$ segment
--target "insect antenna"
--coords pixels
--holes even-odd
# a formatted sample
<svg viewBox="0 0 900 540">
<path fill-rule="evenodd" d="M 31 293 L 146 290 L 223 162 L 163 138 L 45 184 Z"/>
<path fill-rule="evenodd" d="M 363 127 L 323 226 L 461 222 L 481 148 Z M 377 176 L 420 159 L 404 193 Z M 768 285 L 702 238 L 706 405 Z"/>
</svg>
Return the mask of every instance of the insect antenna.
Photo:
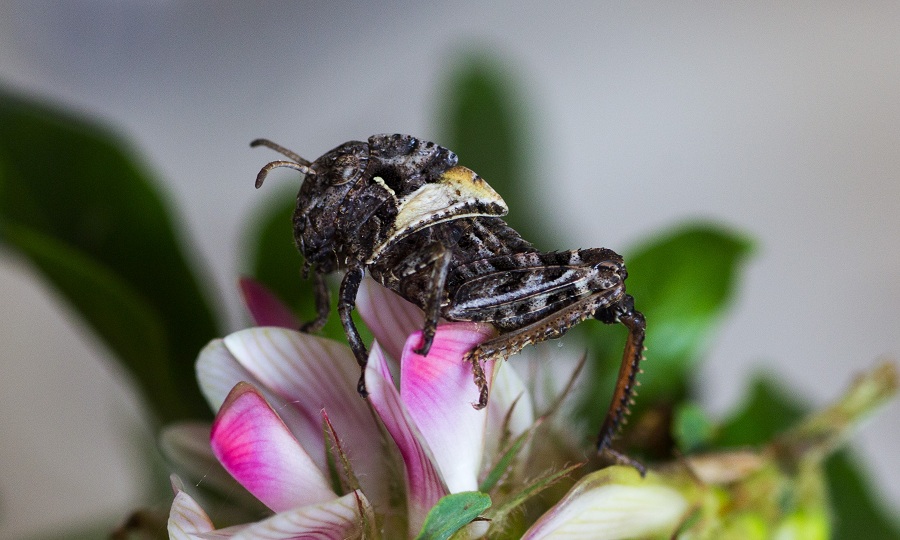
<svg viewBox="0 0 900 540">
<path fill-rule="evenodd" d="M 271 162 L 263 167 L 258 174 L 255 182 L 255 186 L 257 189 L 261 187 L 266 177 L 271 170 L 276 168 L 283 167 L 294 169 L 306 175 L 314 175 L 315 171 L 308 166 L 289 161 L 280 160 Z"/>
<path fill-rule="evenodd" d="M 295 162 L 301 165 L 310 165 L 311 163 L 292 151 L 270 140 L 261 138 L 251 141 L 250 146 L 253 147 L 264 146 L 274 150 L 288 157 Z"/>
<path fill-rule="evenodd" d="M 305 175 L 314 175 L 316 171 L 310 168 L 311 163 L 295 153 L 267 139 L 254 139 L 250 144 L 251 147 L 264 146 L 274 150 L 292 159 L 292 161 L 281 160 L 270 162 L 261 169 L 256 178 L 255 187 L 260 188 L 268 174 L 273 169 L 281 167 L 294 169 Z"/>
</svg>

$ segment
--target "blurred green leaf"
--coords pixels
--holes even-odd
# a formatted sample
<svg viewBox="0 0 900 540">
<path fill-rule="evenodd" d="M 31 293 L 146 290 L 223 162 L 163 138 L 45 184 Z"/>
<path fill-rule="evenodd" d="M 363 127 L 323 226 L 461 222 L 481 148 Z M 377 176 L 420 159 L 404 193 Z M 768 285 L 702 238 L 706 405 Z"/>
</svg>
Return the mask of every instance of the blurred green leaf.
<svg viewBox="0 0 900 540">
<path fill-rule="evenodd" d="M 509 208 L 509 213 L 505 220 L 525 238 L 540 247 L 551 247 L 550 224 L 534 219 L 535 212 L 540 210 L 535 203 L 533 168 L 527 146 L 526 111 L 516 90 L 516 85 L 506 66 L 496 58 L 473 53 L 464 57 L 451 72 L 444 86 L 444 92 L 438 113 L 439 138 L 437 142 L 455 152 L 459 157 L 459 163 L 478 173 L 502 196 Z"/>
<path fill-rule="evenodd" d="M 752 249 L 748 239 L 720 226 L 709 224 L 691 224 L 676 229 L 667 235 L 649 241 L 630 251 L 626 261 L 629 273 L 627 288 L 635 299 L 636 307 L 644 313 L 648 326 L 646 342 L 647 352 L 646 372 L 640 377 L 642 395 L 651 400 L 662 395 L 679 396 L 691 371 L 702 357 L 719 322 L 735 291 L 743 264 Z"/>
<path fill-rule="evenodd" d="M 892 513 L 886 508 L 882 499 L 877 498 L 870 482 L 862 473 L 861 467 L 847 450 L 836 454 L 827 460 L 825 468 L 832 508 L 832 531 L 834 540 L 852 540 L 863 538 L 870 540 L 895 540 L 900 538 L 900 523 L 898 523 L 896 510 Z"/>
<path fill-rule="evenodd" d="M 673 421 L 672 431 L 673 437 L 680 451 L 685 454 L 700 450 L 708 445 L 713 436 L 714 427 L 711 421 L 701 407 L 695 403 L 687 402 L 681 404 L 676 408 Z"/>
<path fill-rule="evenodd" d="M 635 299 L 635 307 L 643 312 L 647 320 L 646 359 L 642 366 L 644 371 L 638 378 L 641 385 L 635 410 L 640 411 L 659 404 L 675 404 L 686 394 L 692 370 L 702 357 L 715 329 L 736 288 L 742 266 L 751 249 L 749 240 L 720 226 L 699 223 L 684 225 L 628 251 L 625 257 L 629 275 L 626 285 L 629 292 Z M 608 405 L 608 397 L 620 363 L 626 333 L 620 325 L 605 326 L 593 324 L 589 330 L 593 353 L 589 387 L 595 390 L 584 396 L 579 412 L 589 425 L 597 426 Z"/>
<path fill-rule="evenodd" d="M 119 139 L 93 123 L 0 89 L 0 222 L 11 246 L 22 250 L 108 344 L 134 376 L 160 421 L 210 416 L 197 386 L 193 365 L 200 348 L 219 333 L 215 319 L 186 260 L 166 205 L 149 177 Z M 156 341 L 128 343 L 124 341 L 157 334 Z M 125 315 L 114 317 L 113 307 L 124 307 Z M 132 324 L 142 325 L 139 329 L 123 328 Z"/>
<path fill-rule="evenodd" d="M 796 424 L 804 417 L 806 409 L 793 395 L 783 389 L 779 384 L 769 377 L 760 375 L 753 381 L 748 395 L 739 410 L 721 423 L 715 437 L 715 444 L 720 447 L 732 447 L 762 445 L 770 441 L 778 434 Z"/>
</svg>

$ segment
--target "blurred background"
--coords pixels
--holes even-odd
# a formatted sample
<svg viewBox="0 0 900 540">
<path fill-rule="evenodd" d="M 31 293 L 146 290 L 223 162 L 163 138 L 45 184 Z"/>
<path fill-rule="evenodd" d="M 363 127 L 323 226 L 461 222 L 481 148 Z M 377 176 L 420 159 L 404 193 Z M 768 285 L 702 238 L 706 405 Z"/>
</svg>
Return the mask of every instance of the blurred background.
<svg viewBox="0 0 900 540">
<path fill-rule="evenodd" d="M 276 155 L 247 147 L 251 138 L 268 137 L 312 159 L 342 142 L 384 132 L 403 132 L 442 143 L 438 107 L 452 72 L 471 55 L 489 54 L 515 85 L 517 105 L 527 112 L 518 125 L 528 146 L 533 209 L 544 213 L 557 249 L 603 246 L 621 250 L 652 233 L 696 217 L 719 222 L 756 240 L 733 304 L 698 375 L 703 404 L 714 414 L 725 414 L 741 400 L 752 373 L 767 370 L 801 399 L 818 406 L 838 396 L 855 374 L 883 358 L 900 358 L 900 32 L 900 4 L 889 2 L 794 2 L 747 5 L 588 2 L 442 3 L 270 2 L 265 4 L 173 1 L 48 3 L 8 0 L 0 3 L 0 83 L 15 91 L 47 99 L 97 119 L 128 139 L 162 187 L 183 226 L 190 260 L 209 271 L 203 286 L 211 302 L 227 311 L 229 330 L 246 324 L 235 281 L 248 264 L 243 255 L 249 223 L 266 196 L 252 188 L 257 170 Z M 107 516 L 115 520 L 143 502 L 139 441 L 151 441 L 138 401 L 123 372 L 104 360 L 109 354 L 18 254 L 0 249 L 0 362 L 0 538 L 16 538 Z M 887 505 L 900 506 L 900 403 L 874 419 L 853 443 Z"/>
</svg>

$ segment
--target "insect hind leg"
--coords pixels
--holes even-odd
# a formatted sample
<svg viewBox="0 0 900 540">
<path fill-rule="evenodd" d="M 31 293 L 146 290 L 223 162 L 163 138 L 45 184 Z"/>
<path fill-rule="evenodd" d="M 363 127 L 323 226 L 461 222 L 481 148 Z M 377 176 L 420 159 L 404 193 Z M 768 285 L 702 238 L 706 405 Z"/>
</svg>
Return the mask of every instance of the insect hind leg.
<svg viewBox="0 0 900 540">
<path fill-rule="evenodd" d="M 608 411 L 598 435 L 597 447 L 598 453 L 609 452 L 609 448 L 613 438 L 629 412 L 629 407 L 635 394 L 636 377 L 640 370 L 639 365 L 643 357 L 646 322 L 644 316 L 638 311 L 634 309 L 634 302 L 632 296 L 625 294 L 620 302 L 613 306 L 601 309 L 595 314 L 595 318 L 607 324 L 618 322 L 624 325 L 628 331 L 628 335 L 615 387 Z"/>
<path fill-rule="evenodd" d="M 529 345 L 560 337 L 580 322 L 595 315 L 598 311 L 608 307 L 615 291 L 608 290 L 594 294 L 568 306 L 550 316 L 531 324 L 503 334 L 481 344 L 469 353 L 468 360 L 472 362 L 475 381 L 480 391 L 479 402 L 473 406 L 477 409 L 485 408 L 488 398 L 488 388 L 483 366 L 483 362 L 493 359 L 503 359 L 516 353 Z"/>
</svg>

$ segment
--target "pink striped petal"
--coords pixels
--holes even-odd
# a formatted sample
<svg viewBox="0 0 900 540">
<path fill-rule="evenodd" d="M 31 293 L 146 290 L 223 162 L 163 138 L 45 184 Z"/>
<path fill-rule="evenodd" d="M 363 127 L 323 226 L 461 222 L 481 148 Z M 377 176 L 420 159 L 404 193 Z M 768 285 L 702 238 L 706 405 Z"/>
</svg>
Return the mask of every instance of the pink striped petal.
<svg viewBox="0 0 900 540">
<path fill-rule="evenodd" d="M 292 540 L 300 538 L 311 538 L 327 540 L 340 540 L 363 537 L 365 522 L 374 523 L 374 518 L 371 507 L 361 491 L 356 491 L 324 503 L 296 508 L 276 515 L 242 529 L 231 538 L 235 540 Z"/>
<path fill-rule="evenodd" d="M 170 511 L 167 527 L 170 540 L 196 540 L 203 537 L 199 535 L 213 531 L 214 527 L 205 511 L 185 492 L 181 490 L 180 481 L 177 477 L 173 477 L 172 483 L 176 493 Z"/>
<path fill-rule="evenodd" d="M 421 332 L 412 333 L 406 343 L 401 360 L 400 394 L 409 413 L 431 450 L 450 492 L 477 490 L 477 475 L 480 470 L 484 441 L 487 410 L 476 410 L 472 405 L 478 401 L 479 390 L 474 383 L 471 363 L 464 360 L 465 354 L 480 343 L 496 334 L 491 326 L 472 323 L 451 323 L 438 326 L 432 347 L 426 358 L 412 352 L 421 344 Z M 484 367 L 489 381 L 493 372 L 493 362 L 488 362 Z"/>
<path fill-rule="evenodd" d="M 249 277 L 243 277 L 238 281 L 244 302 L 254 321 L 256 326 L 273 326 L 294 329 L 298 329 L 301 324 L 289 307 L 282 302 L 277 296 L 261 283 Z"/>
<path fill-rule="evenodd" d="M 422 330 L 425 318 L 422 310 L 390 290 L 382 286 L 370 278 L 365 278 L 362 283 L 356 302 L 356 307 L 366 325 L 370 330 L 377 341 L 390 358 L 398 360 L 408 336 L 415 331 Z"/>
<path fill-rule="evenodd" d="M 384 454 L 371 450 L 381 439 L 381 434 L 365 400 L 360 397 L 356 390 L 359 368 L 349 348 L 335 341 L 290 330 L 270 327 L 245 329 L 224 338 L 224 344 L 237 363 L 257 381 L 267 399 L 278 411 L 291 431 L 321 470 L 326 470 L 327 460 L 322 425 L 321 411 L 325 408 L 367 495 L 377 508 L 387 501 L 388 469 L 384 463 Z"/>
<path fill-rule="evenodd" d="M 399 450 L 405 466 L 405 478 L 407 489 L 408 525 L 411 536 L 416 534 L 420 529 L 428 512 L 441 497 L 449 493 L 441 478 L 431 455 L 431 451 L 422 438 L 390 377 L 388 365 L 384 355 L 377 343 L 372 348 L 366 371 L 366 381 L 370 401 Z"/>
<path fill-rule="evenodd" d="M 321 471 L 259 392 L 249 384 L 239 382 L 228 396 L 212 426 L 210 442 L 214 453 L 226 470 L 258 499 L 274 511 L 279 512 L 301 506 L 329 501 L 336 497 Z"/>
</svg>

